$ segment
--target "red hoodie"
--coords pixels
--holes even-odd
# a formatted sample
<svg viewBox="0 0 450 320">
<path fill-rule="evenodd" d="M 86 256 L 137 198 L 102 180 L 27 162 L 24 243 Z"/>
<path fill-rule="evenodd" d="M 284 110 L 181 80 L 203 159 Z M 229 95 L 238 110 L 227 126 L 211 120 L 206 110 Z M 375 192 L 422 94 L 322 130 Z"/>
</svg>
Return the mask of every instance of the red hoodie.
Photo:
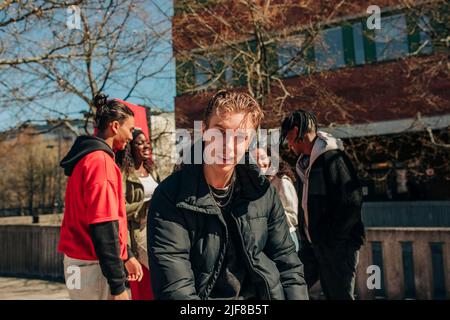
<svg viewBox="0 0 450 320">
<path fill-rule="evenodd" d="M 98 260 L 89 232 L 89 225 L 103 222 L 118 221 L 119 227 L 120 259 L 127 260 L 127 221 L 124 196 L 122 188 L 122 178 L 120 170 L 114 161 L 114 154 L 107 144 L 100 138 L 84 136 L 78 138 L 68 155 L 61 163 L 69 177 L 66 189 L 64 217 L 61 228 L 58 250 L 71 258 L 86 260 Z"/>
</svg>

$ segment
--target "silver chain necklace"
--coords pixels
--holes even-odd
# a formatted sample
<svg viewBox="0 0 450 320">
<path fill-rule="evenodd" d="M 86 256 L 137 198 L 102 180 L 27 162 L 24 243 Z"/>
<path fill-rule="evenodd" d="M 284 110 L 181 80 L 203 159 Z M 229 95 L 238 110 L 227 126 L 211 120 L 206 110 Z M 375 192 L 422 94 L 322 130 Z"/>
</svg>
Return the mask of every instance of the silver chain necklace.
<svg viewBox="0 0 450 320">
<path fill-rule="evenodd" d="M 234 189 L 235 182 L 234 175 L 233 177 L 230 185 L 224 194 L 220 195 L 219 195 L 213 191 L 212 187 L 208 184 L 209 189 L 212 196 L 214 200 L 218 207 L 222 208 L 227 206 L 230 202 L 232 198 Z M 224 199 L 227 198 L 228 196 L 228 198 L 225 203 L 220 203 L 220 200 L 219 201 L 215 199 Z"/>
</svg>

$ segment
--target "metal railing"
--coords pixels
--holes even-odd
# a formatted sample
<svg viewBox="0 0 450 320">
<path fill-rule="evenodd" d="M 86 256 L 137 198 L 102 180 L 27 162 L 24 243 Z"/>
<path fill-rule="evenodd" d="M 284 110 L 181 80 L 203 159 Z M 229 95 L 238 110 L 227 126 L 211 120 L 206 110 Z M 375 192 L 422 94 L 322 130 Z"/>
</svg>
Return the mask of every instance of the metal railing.
<svg viewBox="0 0 450 320">
<path fill-rule="evenodd" d="M 56 280 L 63 280 L 63 255 L 57 252 L 57 245 L 59 240 L 60 226 L 24 225 L 0 225 L 0 250 L 1 254 L 0 263 L 0 275 L 6 276 L 25 277 L 29 277 Z"/>
</svg>

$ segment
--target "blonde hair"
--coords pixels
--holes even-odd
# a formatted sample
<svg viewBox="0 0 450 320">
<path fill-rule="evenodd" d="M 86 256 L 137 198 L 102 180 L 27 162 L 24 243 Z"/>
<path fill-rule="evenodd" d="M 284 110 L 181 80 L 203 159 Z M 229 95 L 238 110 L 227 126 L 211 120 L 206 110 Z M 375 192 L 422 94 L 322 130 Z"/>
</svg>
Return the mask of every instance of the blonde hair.
<svg viewBox="0 0 450 320">
<path fill-rule="evenodd" d="M 224 90 L 220 90 L 213 96 L 209 102 L 204 114 L 204 120 L 207 125 L 214 112 L 218 116 L 229 113 L 244 113 L 246 118 L 250 116 L 255 128 L 258 128 L 264 116 L 264 114 L 258 102 L 252 97 L 246 93 L 232 92 Z"/>
</svg>

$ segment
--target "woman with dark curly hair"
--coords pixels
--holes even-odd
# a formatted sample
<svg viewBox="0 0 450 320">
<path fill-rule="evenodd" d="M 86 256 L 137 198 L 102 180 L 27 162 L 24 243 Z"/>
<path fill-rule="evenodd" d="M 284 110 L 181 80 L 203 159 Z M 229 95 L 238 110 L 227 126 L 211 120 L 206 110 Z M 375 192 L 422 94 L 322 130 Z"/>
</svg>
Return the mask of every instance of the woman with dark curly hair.
<svg viewBox="0 0 450 320">
<path fill-rule="evenodd" d="M 129 235 L 129 242 L 131 245 L 131 250 L 142 266 L 143 272 L 143 280 L 140 282 L 130 282 L 131 295 L 133 300 L 153 300 L 153 294 L 151 289 L 147 250 L 146 223 L 149 204 L 153 193 L 158 185 L 157 181 L 159 180 L 153 168 L 151 159 L 150 144 L 144 133 L 140 129 L 136 128 L 133 132 L 133 139 L 124 150 L 120 151 L 116 154 L 116 160 L 122 172 L 125 195 Z"/>
</svg>

